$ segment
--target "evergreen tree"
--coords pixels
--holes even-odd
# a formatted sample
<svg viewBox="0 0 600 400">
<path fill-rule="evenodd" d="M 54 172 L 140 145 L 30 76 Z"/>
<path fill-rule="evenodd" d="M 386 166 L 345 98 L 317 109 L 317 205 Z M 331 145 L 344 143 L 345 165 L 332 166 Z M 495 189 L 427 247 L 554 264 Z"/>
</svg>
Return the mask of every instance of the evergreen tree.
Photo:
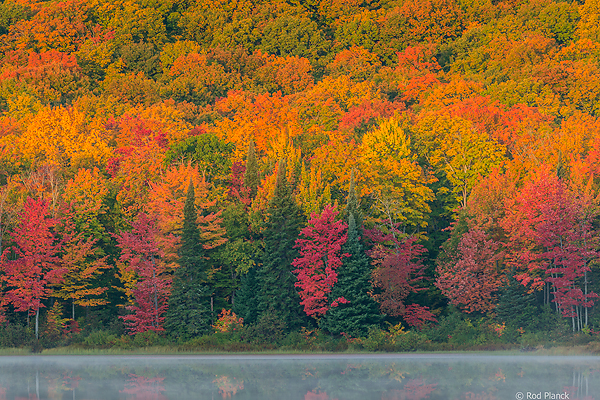
<svg viewBox="0 0 600 400">
<path fill-rule="evenodd" d="M 299 233 L 302 220 L 302 214 L 295 202 L 286 181 L 285 162 L 279 162 L 277 179 L 273 197 L 268 208 L 268 216 L 264 233 L 264 253 L 262 259 L 262 266 L 256 275 L 260 284 L 258 303 L 258 319 L 271 308 L 275 311 L 288 328 L 292 330 L 300 327 L 304 317 L 300 303 L 300 298 L 295 286 L 297 278 L 293 273 L 292 261 L 298 256 L 294 245 Z"/>
<path fill-rule="evenodd" d="M 208 303 L 210 292 L 206 284 L 206 262 L 204 256 L 204 250 L 200 241 L 200 233 L 197 223 L 197 213 L 195 205 L 195 196 L 194 187 L 190 179 L 184 210 L 184 219 L 181 239 L 182 243 L 179 252 L 179 266 L 175 272 L 165 325 L 166 330 L 173 336 L 184 339 L 204 334 L 209 332 L 211 319 L 210 309 Z"/>
<path fill-rule="evenodd" d="M 521 284 L 513 277 L 514 273 L 509 275 L 508 280 L 508 284 L 501 289 L 498 300 L 498 304 L 496 308 L 497 319 L 501 322 L 505 323 L 509 326 L 516 328 L 527 328 L 534 324 L 536 320 L 537 308 L 535 295 L 532 293 L 528 293 L 526 287 Z"/>
<path fill-rule="evenodd" d="M 233 309 L 237 316 L 243 318 L 245 324 L 254 324 L 257 320 L 257 314 L 258 300 L 256 294 L 258 293 L 259 287 L 257 279 L 257 266 L 250 268 L 246 274 L 242 276 L 240 288 L 236 293 Z"/>
<path fill-rule="evenodd" d="M 244 186 L 250 189 L 250 197 L 253 198 L 256 196 L 257 190 L 260 183 L 260 179 L 257 159 L 256 158 L 254 142 L 250 140 L 246 161 L 246 169 L 244 175 Z"/>
<path fill-rule="evenodd" d="M 362 227 L 362 217 L 361 213 L 359 209 L 359 202 L 356 194 L 355 185 L 355 180 L 354 169 L 351 173 L 350 183 L 347 201 L 347 205 L 344 214 L 345 218 L 348 219 L 351 214 L 354 216 L 357 227 Z"/>
<path fill-rule="evenodd" d="M 348 238 L 341 251 L 350 255 L 337 270 L 338 279 L 329 296 L 331 303 L 330 308 L 318 324 L 321 328 L 333 334 L 345 333 L 354 336 L 365 336 L 370 326 L 379 325 L 382 319 L 376 303 L 369 294 L 371 287 L 370 279 L 371 271 L 368 258 L 360 241 L 360 229 L 356 222 L 357 200 L 352 178 L 347 206 L 348 220 Z"/>
</svg>

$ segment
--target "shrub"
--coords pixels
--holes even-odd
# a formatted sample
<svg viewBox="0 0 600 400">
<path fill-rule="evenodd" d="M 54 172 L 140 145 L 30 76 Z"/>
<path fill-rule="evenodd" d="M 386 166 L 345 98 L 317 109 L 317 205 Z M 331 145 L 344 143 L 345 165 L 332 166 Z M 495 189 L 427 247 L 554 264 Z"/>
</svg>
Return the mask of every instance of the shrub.
<svg viewBox="0 0 600 400">
<path fill-rule="evenodd" d="M 277 313 L 271 309 L 264 313 L 259 319 L 257 323 L 247 328 L 242 336 L 247 342 L 258 344 L 278 345 L 282 341 L 285 336 L 284 333 L 286 330 L 286 323 L 281 319 Z"/>
<path fill-rule="evenodd" d="M 30 342 L 31 336 L 28 332 L 27 327 L 17 324 L 7 324 L 9 325 L 0 328 L 0 347 L 12 348 L 17 347 L 21 347 L 25 346 Z"/>
<path fill-rule="evenodd" d="M 133 345 L 136 347 L 147 347 L 159 345 L 164 344 L 164 339 L 159 336 L 155 331 L 150 330 L 135 334 L 133 341 Z"/>
<path fill-rule="evenodd" d="M 110 333 L 109 331 L 103 330 L 99 330 L 90 333 L 84 340 L 83 342 L 86 347 L 95 348 L 108 348 L 114 345 L 114 342 L 118 339 L 115 335 Z"/>
</svg>

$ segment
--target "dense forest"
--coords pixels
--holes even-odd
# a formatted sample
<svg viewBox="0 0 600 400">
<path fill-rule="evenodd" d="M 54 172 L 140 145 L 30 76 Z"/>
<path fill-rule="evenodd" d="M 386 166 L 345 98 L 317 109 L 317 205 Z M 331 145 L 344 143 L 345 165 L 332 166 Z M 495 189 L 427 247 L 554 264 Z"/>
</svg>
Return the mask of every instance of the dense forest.
<svg viewBox="0 0 600 400">
<path fill-rule="evenodd" d="M 558 337 L 594 337 L 600 330 L 600 240 L 600 1 L 499 0 L 4 0 L 0 12 L 0 346 L 22 346 L 37 338 L 47 346 L 83 341 L 125 342 L 137 336 L 184 343 L 219 332 L 235 332 L 240 342 L 273 343 L 290 338 L 371 342 L 404 336 L 423 342 L 481 344 Z"/>
</svg>

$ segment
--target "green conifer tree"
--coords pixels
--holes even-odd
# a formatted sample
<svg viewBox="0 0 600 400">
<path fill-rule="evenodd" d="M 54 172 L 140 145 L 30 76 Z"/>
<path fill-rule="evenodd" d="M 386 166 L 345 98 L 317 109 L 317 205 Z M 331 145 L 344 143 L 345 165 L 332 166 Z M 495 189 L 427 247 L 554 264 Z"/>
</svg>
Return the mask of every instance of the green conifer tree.
<svg viewBox="0 0 600 400">
<path fill-rule="evenodd" d="M 329 298 L 332 304 L 327 312 L 319 322 L 319 326 L 326 331 L 333 334 L 345 333 L 356 337 L 365 335 L 371 326 L 379 325 L 382 319 L 377 304 L 369 294 L 372 288 L 370 282 L 371 270 L 368 258 L 360 241 L 360 230 L 355 217 L 358 211 L 358 203 L 352 178 L 346 210 L 348 214 L 348 240 L 342 247 L 342 252 L 351 255 L 345 258 L 342 265 L 337 269 L 338 279 L 333 288 Z"/>
<path fill-rule="evenodd" d="M 537 308 L 535 294 L 527 292 L 527 288 L 518 282 L 514 277 L 512 272 L 508 277 L 508 284 L 501 289 L 498 299 L 498 304 L 496 308 L 497 319 L 501 322 L 505 323 L 509 326 L 515 328 L 528 328 L 536 323 Z"/>
<path fill-rule="evenodd" d="M 184 210 L 184 218 L 178 262 L 179 266 L 175 272 L 169 306 L 165 322 L 165 330 L 174 337 L 185 339 L 210 332 L 211 316 L 209 304 L 210 292 L 206 284 L 206 261 L 204 257 L 204 250 L 200 241 L 200 233 L 197 223 L 197 213 L 195 205 L 195 197 L 194 186 L 190 180 Z"/>
<path fill-rule="evenodd" d="M 277 179 L 273 198 L 270 202 L 264 235 L 264 251 L 262 259 L 262 266 L 257 273 L 257 279 L 260 284 L 258 303 L 258 319 L 271 308 L 277 313 L 280 319 L 284 321 L 290 331 L 299 328 L 304 318 L 299 296 L 295 286 L 296 277 L 292 272 L 293 268 L 292 261 L 298 256 L 294 245 L 299 233 L 303 215 L 294 200 L 286 180 L 285 162 L 280 162 L 278 168 Z"/>
<path fill-rule="evenodd" d="M 251 140 L 249 144 L 246 161 L 246 168 L 244 176 L 244 186 L 250 189 L 250 197 L 253 198 L 255 197 L 260 183 L 260 178 L 259 174 L 258 163 L 256 157 L 254 142 Z"/>
<path fill-rule="evenodd" d="M 257 266 L 254 266 L 248 270 L 246 274 L 241 277 L 241 282 L 240 289 L 236 292 L 233 310 L 237 316 L 243 318 L 245 325 L 254 324 L 257 320 L 257 312 L 258 302 L 257 295 L 259 288 L 256 274 Z"/>
</svg>

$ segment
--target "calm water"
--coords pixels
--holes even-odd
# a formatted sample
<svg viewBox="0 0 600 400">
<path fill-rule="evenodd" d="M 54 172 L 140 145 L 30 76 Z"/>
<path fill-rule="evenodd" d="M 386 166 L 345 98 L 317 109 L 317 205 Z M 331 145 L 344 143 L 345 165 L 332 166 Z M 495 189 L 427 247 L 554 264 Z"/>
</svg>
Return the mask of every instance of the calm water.
<svg viewBox="0 0 600 400">
<path fill-rule="evenodd" d="M 130 399 L 143 400 L 157 399 L 286 399 L 319 400 L 373 399 L 384 400 L 451 399 L 485 400 L 500 399 L 600 399 L 600 357 L 550 357 L 463 355 L 437 355 L 372 355 L 290 356 L 100 356 L 50 356 L 0 357 L 0 400 L 11 399 Z"/>
</svg>

